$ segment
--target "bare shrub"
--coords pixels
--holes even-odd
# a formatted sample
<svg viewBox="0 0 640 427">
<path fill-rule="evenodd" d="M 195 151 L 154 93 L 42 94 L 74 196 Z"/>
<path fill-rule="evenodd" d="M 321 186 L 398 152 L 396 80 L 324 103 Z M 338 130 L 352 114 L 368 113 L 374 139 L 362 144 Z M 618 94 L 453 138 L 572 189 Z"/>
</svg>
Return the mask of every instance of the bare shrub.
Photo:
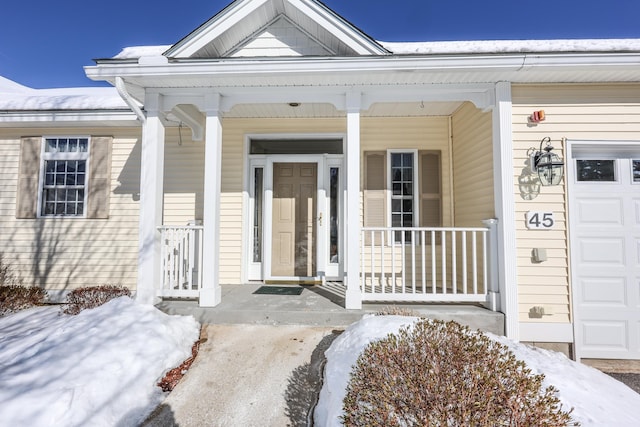
<svg viewBox="0 0 640 427">
<path fill-rule="evenodd" d="M 66 314 L 76 315 L 82 311 L 100 306 L 113 299 L 123 296 L 131 297 L 131 293 L 129 289 L 122 286 L 114 285 L 102 285 L 103 286 L 77 288 L 68 294 L 66 302 L 61 308 L 62 312 Z"/>
<path fill-rule="evenodd" d="M 47 298 L 47 292 L 43 289 L 36 287 L 27 287 L 16 285 L 11 285 L 7 286 L 0 286 L 0 316 L 8 314 L 36 306 L 43 305 Z"/>
<path fill-rule="evenodd" d="M 542 388 L 543 375 L 535 375 L 505 346 L 492 340 L 486 336 L 454 322 L 433 321 L 425 319 L 410 327 L 401 329 L 398 334 L 370 344 L 359 358 L 352 372 L 343 404 L 344 413 L 343 422 L 347 426 L 554 426 L 580 425 L 573 422 L 569 412 L 563 411 L 554 387 Z"/>
<path fill-rule="evenodd" d="M 22 286 L 23 282 L 21 278 L 16 274 L 11 264 L 7 263 L 4 258 L 4 254 L 0 253 L 0 286 Z"/>
<path fill-rule="evenodd" d="M 0 253 L 0 316 L 36 306 L 44 304 L 47 298 L 47 292 L 43 289 L 36 287 L 25 287 L 21 278 L 15 272 L 11 264 L 6 262 L 2 253 Z"/>
</svg>

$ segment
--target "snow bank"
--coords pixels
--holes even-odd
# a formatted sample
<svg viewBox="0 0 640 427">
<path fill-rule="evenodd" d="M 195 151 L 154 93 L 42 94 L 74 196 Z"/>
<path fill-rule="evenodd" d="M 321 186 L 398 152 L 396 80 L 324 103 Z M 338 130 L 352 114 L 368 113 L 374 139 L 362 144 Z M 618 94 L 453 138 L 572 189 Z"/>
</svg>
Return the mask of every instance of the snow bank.
<svg viewBox="0 0 640 427">
<path fill-rule="evenodd" d="M 191 354 L 192 343 L 199 337 L 199 324 L 191 317 L 166 315 L 152 306 L 140 305 L 123 296 L 95 309 L 84 311 L 76 316 L 60 315 L 58 307 L 32 308 L 0 319 L 0 426 L 97 426 L 136 425 L 163 400 L 164 395 L 156 384 L 166 371 L 178 365 Z"/>
<path fill-rule="evenodd" d="M 619 427 L 636 427 L 640 425 L 640 395 L 625 385 L 593 368 L 570 360 L 562 354 L 530 347 L 505 338 L 489 334 L 489 336 L 508 346 L 519 360 L 523 360 L 533 372 L 545 374 L 545 386 L 553 385 L 559 390 L 558 395 L 565 409 L 574 408 L 572 415 L 584 427 L 614 426 Z M 414 323 L 417 319 L 412 317 L 392 316 L 371 316 L 351 325 L 336 339 L 325 353 L 327 360 L 325 368 L 325 379 L 314 415 L 316 425 L 325 427 L 341 426 L 342 404 L 345 395 L 350 373 L 359 355 L 369 342 L 381 339 L 390 333 L 396 333 L 402 327 Z"/>
</svg>

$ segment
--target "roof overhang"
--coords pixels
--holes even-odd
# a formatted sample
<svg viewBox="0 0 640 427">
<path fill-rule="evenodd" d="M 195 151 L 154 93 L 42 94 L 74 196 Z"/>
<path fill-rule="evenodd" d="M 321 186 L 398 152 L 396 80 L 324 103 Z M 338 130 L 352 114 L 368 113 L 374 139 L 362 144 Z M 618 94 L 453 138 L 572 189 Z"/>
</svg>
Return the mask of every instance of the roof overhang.
<svg viewBox="0 0 640 427">
<path fill-rule="evenodd" d="M 6 128 L 29 127 L 33 128 L 44 127 L 50 128 L 57 127 L 139 127 L 140 124 L 135 115 L 129 110 L 88 110 L 84 111 L 76 110 L 67 110 L 53 111 L 49 110 L 35 111 L 17 111 L 0 111 L 0 128 Z"/>
<path fill-rule="evenodd" d="M 117 76 L 122 77 L 127 84 L 139 87 L 167 88 L 220 87 L 280 87 L 354 85 L 435 84 L 493 83 L 500 81 L 508 81 L 514 83 L 554 83 L 635 82 L 640 81 L 640 53 L 622 53 L 528 54 L 472 55 L 395 56 L 321 58 L 268 58 L 252 59 L 240 58 L 213 60 L 175 59 L 163 64 L 141 64 L 134 60 L 106 60 L 85 68 L 86 75 L 93 80 L 106 80 L 113 84 Z"/>
</svg>

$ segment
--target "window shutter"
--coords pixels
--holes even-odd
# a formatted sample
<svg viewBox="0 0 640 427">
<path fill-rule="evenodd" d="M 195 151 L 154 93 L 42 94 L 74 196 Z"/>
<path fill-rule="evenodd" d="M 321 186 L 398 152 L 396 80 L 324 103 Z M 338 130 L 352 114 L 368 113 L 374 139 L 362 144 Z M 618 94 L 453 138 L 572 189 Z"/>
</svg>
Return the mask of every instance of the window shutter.
<svg viewBox="0 0 640 427">
<path fill-rule="evenodd" d="M 438 227 L 442 226 L 441 188 L 441 160 L 440 151 L 419 151 L 420 192 L 420 226 L 427 227 Z"/>
<path fill-rule="evenodd" d="M 18 185 L 16 197 L 16 218 L 21 219 L 31 219 L 36 218 L 37 214 L 38 188 L 38 184 L 40 165 L 40 156 L 42 141 L 42 137 L 24 137 L 21 139 L 20 160 L 18 179 Z"/>
<path fill-rule="evenodd" d="M 87 213 L 85 217 L 95 219 L 109 219 L 110 185 L 111 157 L 112 137 L 101 136 L 97 137 L 93 136 L 91 140 L 89 160 L 89 176 L 87 186 L 88 190 L 87 203 Z"/>
<path fill-rule="evenodd" d="M 386 207 L 387 203 L 386 198 L 386 153 L 382 151 L 364 152 L 365 165 L 364 200 L 364 227 L 384 227 L 386 220 Z M 380 233 L 376 233 L 376 240 L 375 244 L 380 244 Z M 371 244 L 370 238 L 370 234 L 366 234 L 366 245 Z"/>
</svg>

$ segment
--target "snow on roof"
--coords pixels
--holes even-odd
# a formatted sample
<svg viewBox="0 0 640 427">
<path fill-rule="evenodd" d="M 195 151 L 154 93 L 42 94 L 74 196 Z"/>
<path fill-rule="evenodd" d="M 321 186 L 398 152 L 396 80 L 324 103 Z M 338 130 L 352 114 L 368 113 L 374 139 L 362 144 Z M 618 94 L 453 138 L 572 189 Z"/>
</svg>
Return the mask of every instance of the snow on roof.
<svg viewBox="0 0 640 427">
<path fill-rule="evenodd" d="M 413 42 L 394 42 L 376 41 L 392 53 L 397 55 L 410 54 L 469 54 L 492 53 L 510 53 L 545 52 L 562 53 L 585 52 L 617 52 L 640 51 L 640 39 L 558 39 L 554 40 L 485 40 L 463 41 Z M 172 45 L 159 45 L 157 46 L 140 46 L 126 47 L 111 59 L 136 59 L 146 56 L 160 56 Z"/>
<path fill-rule="evenodd" d="M 123 49 L 115 56 L 111 59 L 137 59 L 141 57 L 148 56 L 157 56 L 161 55 L 173 45 L 159 45 L 157 46 L 138 46 L 126 47 Z"/>
<path fill-rule="evenodd" d="M 28 88 L 5 78 L 0 76 L 0 110 L 11 111 L 17 111 L 26 110 L 30 111 L 45 110 L 113 110 L 130 109 L 118 94 L 116 89 L 112 87 L 91 87 L 71 88 L 37 89 Z"/>
<path fill-rule="evenodd" d="M 0 93 L 4 94 L 9 93 L 17 93 L 26 92 L 32 89 L 17 83 L 4 77 L 0 76 Z"/>
<path fill-rule="evenodd" d="M 534 52 L 541 53 L 545 52 L 562 53 L 587 52 L 617 52 L 640 51 L 640 39 L 560 39 L 556 40 L 497 40 L 463 41 L 421 42 L 378 42 L 393 54 L 467 54 L 490 53 L 521 53 Z"/>
</svg>

